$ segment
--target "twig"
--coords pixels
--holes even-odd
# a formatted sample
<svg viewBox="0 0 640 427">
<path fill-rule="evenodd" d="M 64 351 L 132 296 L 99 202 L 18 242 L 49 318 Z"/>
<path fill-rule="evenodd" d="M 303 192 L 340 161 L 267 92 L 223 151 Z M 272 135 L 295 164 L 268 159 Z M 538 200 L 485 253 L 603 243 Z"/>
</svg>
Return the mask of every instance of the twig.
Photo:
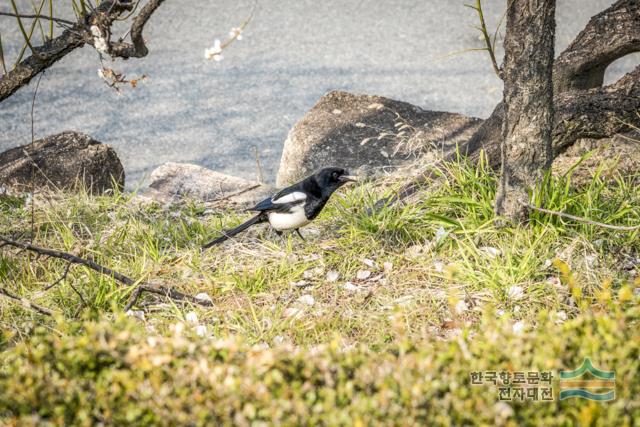
<svg viewBox="0 0 640 427">
<path fill-rule="evenodd" d="M 17 18 L 36 19 L 43 19 L 48 20 L 52 22 L 56 22 L 73 26 L 78 23 L 71 21 L 59 18 L 52 17 L 44 15 L 36 14 L 25 14 L 5 12 L 0 12 L 0 16 L 8 16 Z"/>
<path fill-rule="evenodd" d="M 0 294 L 1 294 L 9 298 L 22 304 L 24 307 L 32 309 L 37 312 L 41 314 L 49 316 L 53 316 L 54 312 L 44 307 L 38 305 L 24 298 L 18 296 L 1 287 L 0 288 Z"/>
<path fill-rule="evenodd" d="M 69 272 L 72 265 L 71 263 L 67 263 L 65 270 L 60 278 L 58 279 L 54 282 L 44 288 L 44 292 L 54 287 L 60 283 L 67 278 Z"/>
<path fill-rule="evenodd" d="M 36 51 L 32 45 L 30 39 L 33 31 L 28 35 L 24 27 L 19 13 L 16 5 L 15 0 L 11 0 L 12 7 L 15 13 L 14 17 L 16 18 L 19 28 L 22 34 L 26 44 L 30 49 L 33 55 L 37 58 L 41 58 L 40 53 Z M 16 63 L 19 63 L 22 57 L 24 50 L 22 50 L 19 55 Z M 32 27 L 32 29 L 36 27 Z"/>
<path fill-rule="evenodd" d="M 31 243 L 35 235 L 35 163 L 33 159 L 29 155 L 31 162 Z M 31 110 L 30 114 L 31 124 L 31 149 L 32 153 L 35 152 L 34 142 L 35 140 L 34 115 L 35 103 L 40 83 L 43 76 L 46 70 L 39 75 L 32 99 Z"/>
<path fill-rule="evenodd" d="M 632 226 L 620 226 L 612 225 L 587 219 L 588 218 L 580 217 L 576 216 L 562 212 L 547 209 L 538 207 L 530 204 L 520 199 L 518 202 L 522 205 L 532 210 L 569 219 L 587 224 L 610 229 L 622 231 L 633 231 L 640 230 L 640 225 Z"/>
<path fill-rule="evenodd" d="M 482 33 L 485 44 L 491 60 L 494 71 L 499 78 L 502 79 L 502 71 L 498 65 L 495 55 L 494 49 L 494 45 L 491 41 L 491 37 L 488 32 L 481 3 L 481 0 L 476 0 L 475 6 L 471 5 L 464 5 L 476 11 L 480 22 L 480 27 L 477 29 Z"/>
<path fill-rule="evenodd" d="M 264 183 L 264 176 L 263 171 L 260 160 L 259 153 L 257 147 L 253 147 L 255 157 L 256 165 L 258 173 L 258 182 L 262 184 Z"/>
<path fill-rule="evenodd" d="M 111 277 L 122 284 L 129 286 L 135 286 L 134 295 L 140 296 L 143 292 L 147 292 L 164 296 L 179 301 L 184 301 L 204 306 L 213 306 L 213 304 L 209 301 L 199 299 L 193 296 L 182 293 L 170 287 L 159 284 L 153 284 L 146 282 L 138 282 L 125 275 L 101 265 L 91 260 L 82 258 L 66 252 L 40 247 L 27 243 L 15 241 L 8 237 L 0 235 L 0 240 L 10 246 L 33 252 L 42 255 L 65 260 L 72 264 L 80 264 L 97 272 Z M 130 301 L 127 306 L 132 302 Z"/>
</svg>

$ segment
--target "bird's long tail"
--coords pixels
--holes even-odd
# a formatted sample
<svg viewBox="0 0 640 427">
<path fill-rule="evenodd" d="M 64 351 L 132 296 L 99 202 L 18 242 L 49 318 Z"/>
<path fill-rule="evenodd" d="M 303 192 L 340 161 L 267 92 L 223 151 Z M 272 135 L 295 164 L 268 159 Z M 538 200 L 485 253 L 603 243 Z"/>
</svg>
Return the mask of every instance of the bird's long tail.
<svg viewBox="0 0 640 427">
<path fill-rule="evenodd" d="M 245 222 L 234 228 L 229 230 L 222 231 L 222 236 L 219 237 L 204 245 L 203 245 L 202 249 L 206 249 L 219 244 L 254 225 L 255 224 L 266 221 L 268 219 L 264 213 L 259 213 L 259 214 Z"/>
</svg>

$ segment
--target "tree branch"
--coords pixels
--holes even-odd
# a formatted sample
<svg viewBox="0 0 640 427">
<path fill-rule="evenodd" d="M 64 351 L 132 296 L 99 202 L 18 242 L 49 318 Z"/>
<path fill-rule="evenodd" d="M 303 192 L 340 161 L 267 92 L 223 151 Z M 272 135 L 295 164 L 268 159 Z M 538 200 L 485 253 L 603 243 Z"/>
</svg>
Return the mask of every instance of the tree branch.
<svg viewBox="0 0 640 427">
<path fill-rule="evenodd" d="M 120 17 L 122 13 L 130 11 L 134 6 L 130 1 L 120 0 L 104 0 L 80 23 L 73 23 L 72 28 L 67 28 L 61 35 L 46 42 L 41 46 L 33 46 L 34 54 L 23 60 L 13 69 L 0 78 L 0 102 L 9 97 L 41 72 L 50 67 L 69 53 L 74 50 L 88 44 L 93 46 L 97 38 L 91 31 L 91 27 L 97 27 L 107 44 L 107 53 L 113 57 L 127 58 L 132 57 L 145 57 L 148 53 L 142 34 L 145 25 L 155 10 L 162 4 L 165 0 L 150 0 L 141 10 L 134 20 L 131 29 L 132 44 L 121 40 L 113 43 L 109 42 L 110 29 L 113 22 Z M 49 17 L 39 16 L 45 19 L 52 19 Z"/>
<path fill-rule="evenodd" d="M 110 44 L 110 55 L 127 59 L 131 57 L 139 58 L 144 57 L 149 53 L 143 38 L 143 31 L 144 27 L 151 16 L 155 11 L 165 0 L 150 0 L 140 11 L 138 15 L 134 19 L 131 29 L 131 35 L 132 43 L 128 43 L 121 41 Z"/>
<path fill-rule="evenodd" d="M 631 131 L 633 126 L 639 126 L 640 96 L 640 66 L 614 83 L 604 87 L 587 90 L 561 93 L 555 97 L 556 114 L 553 135 L 553 148 L 556 153 L 561 152 L 579 138 L 592 138 L 597 139 L 609 137 L 618 133 Z"/>
<path fill-rule="evenodd" d="M 608 65 L 617 59 L 634 52 L 640 51 L 640 0 L 618 0 L 609 8 L 592 17 L 589 22 L 563 53 L 556 60 L 554 66 L 554 92 L 558 94 L 565 91 L 580 89 L 588 89 L 602 86 L 605 71 Z"/>
<path fill-rule="evenodd" d="M 54 312 L 46 308 L 33 303 L 26 299 L 18 296 L 1 287 L 0 288 L 0 293 L 8 298 L 18 302 L 24 306 L 24 307 L 32 309 L 37 312 L 41 314 L 49 316 L 53 316 Z"/>
<path fill-rule="evenodd" d="M 577 216 L 558 211 L 555 211 L 535 206 L 520 199 L 518 202 L 523 206 L 529 209 L 543 213 L 573 220 L 574 221 L 596 226 L 609 229 L 620 231 L 632 231 L 640 230 L 640 225 L 630 226 L 620 226 L 608 224 L 591 220 L 587 218 Z"/>
<path fill-rule="evenodd" d="M 136 286 L 133 294 L 138 296 L 143 292 L 147 292 L 164 296 L 179 301 L 184 301 L 204 306 L 210 306 L 214 305 L 210 301 L 202 300 L 180 292 L 170 287 L 160 284 L 154 284 L 146 282 L 141 282 L 136 285 L 136 281 L 116 271 L 103 266 L 91 260 L 85 259 L 66 252 L 39 247 L 28 243 L 15 241 L 8 237 L 0 235 L 0 241 L 7 245 L 50 257 L 64 260 L 72 264 L 77 264 L 82 265 L 101 274 L 111 277 L 122 284 L 129 286 Z"/>
</svg>

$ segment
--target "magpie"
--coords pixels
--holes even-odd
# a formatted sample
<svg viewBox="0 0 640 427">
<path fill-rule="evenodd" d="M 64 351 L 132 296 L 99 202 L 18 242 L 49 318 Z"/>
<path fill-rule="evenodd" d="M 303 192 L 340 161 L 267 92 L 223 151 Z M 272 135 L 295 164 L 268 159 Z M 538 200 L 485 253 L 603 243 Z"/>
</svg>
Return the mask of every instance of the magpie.
<svg viewBox="0 0 640 427">
<path fill-rule="evenodd" d="M 358 181 L 355 177 L 350 175 L 345 169 L 332 167 L 322 169 L 302 181 L 284 189 L 273 196 L 262 201 L 247 211 L 259 212 L 258 214 L 235 228 L 223 231 L 221 236 L 204 245 L 203 250 L 221 243 L 241 232 L 258 223 L 269 222 L 270 226 L 279 234 L 285 230 L 295 230 L 300 237 L 304 240 L 298 228 L 306 225 L 318 216 L 328 201 L 331 195 L 340 187 L 349 182 Z"/>
</svg>

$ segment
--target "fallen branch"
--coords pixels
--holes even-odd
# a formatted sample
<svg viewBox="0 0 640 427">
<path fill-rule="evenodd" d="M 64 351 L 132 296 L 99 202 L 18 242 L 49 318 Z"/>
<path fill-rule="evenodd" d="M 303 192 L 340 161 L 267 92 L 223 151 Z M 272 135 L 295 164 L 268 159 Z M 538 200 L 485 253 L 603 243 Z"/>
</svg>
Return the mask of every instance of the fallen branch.
<svg viewBox="0 0 640 427">
<path fill-rule="evenodd" d="M 640 225 L 632 226 L 617 226 L 591 220 L 586 218 L 573 215 L 558 211 L 555 211 L 535 206 L 520 199 L 518 202 L 522 205 L 532 210 L 547 214 L 569 219 L 579 222 L 604 228 L 621 231 L 633 231 L 640 230 Z"/>
<path fill-rule="evenodd" d="M 126 307 L 127 310 L 132 307 L 143 292 L 147 292 L 167 297 L 177 301 L 184 301 L 203 306 L 213 306 L 212 302 L 199 299 L 193 296 L 182 293 L 170 287 L 160 284 L 156 284 L 145 282 L 138 282 L 127 276 L 114 270 L 103 266 L 91 260 L 82 258 L 66 252 L 39 247 L 28 243 L 15 241 L 5 236 L 0 235 L 0 241 L 7 245 L 36 253 L 36 254 L 65 260 L 71 264 L 77 264 L 82 265 L 101 274 L 111 277 L 118 282 L 127 286 L 135 286 L 132 296 Z"/>
<path fill-rule="evenodd" d="M 54 312 L 46 308 L 33 303 L 26 299 L 13 294 L 4 288 L 0 287 L 0 293 L 8 298 L 18 302 L 25 307 L 33 310 L 41 314 L 49 316 L 53 316 Z"/>
</svg>

